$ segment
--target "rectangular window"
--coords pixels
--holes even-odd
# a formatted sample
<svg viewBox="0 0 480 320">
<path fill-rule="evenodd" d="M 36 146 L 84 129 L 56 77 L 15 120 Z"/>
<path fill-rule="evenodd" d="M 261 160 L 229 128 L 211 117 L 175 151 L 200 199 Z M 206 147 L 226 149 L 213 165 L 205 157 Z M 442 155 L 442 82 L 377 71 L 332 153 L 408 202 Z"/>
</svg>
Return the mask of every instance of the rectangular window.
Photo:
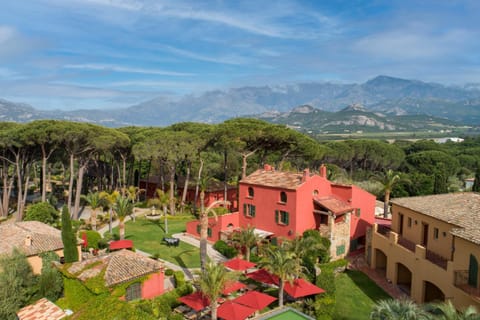
<svg viewBox="0 0 480 320">
<path fill-rule="evenodd" d="M 244 216 L 249 217 L 255 217 L 256 210 L 255 205 L 249 204 L 244 204 Z"/>
<path fill-rule="evenodd" d="M 412 225 L 412 219 L 410 216 L 407 221 L 407 226 L 410 228 Z"/>
<path fill-rule="evenodd" d="M 355 211 L 355 213 L 356 217 L 360 217 L 361 215 L 361 209 L 359 208 L 358 207 Z"/>
<path fill-rule="evenodd" d="M 434 228 L 434 239 L 438 239 L 439 235 L 439 229 L 438 228 Z"/>
<path fill-rule="evenodd" d="M 210 237 L 212 236 L 212 230 L 213 229 L 209 228 L 207 230 L 207 236 Z"/>
<path fill-rule="evenodd" d="M 289 213 L 285 211 L 281 210 L 275 210 L 275 220 L 277 224 L 286 225 L 290 224 L 289 223 Z"/>
<path fill-rule="evenodd" d="M 126 293 L 125 297 L 126 301 L 130 301 L 138 299 L 141 299 L 141 283 L 137 282 L 132 284 L 126 289 Z"/>
<path fill-rule="evenodd" d="M 197 225 L 196 229 L 198 234 L 200 234 L 200 232 L 201 228 L 200 223 L 198 224 Z"/>
</svg>

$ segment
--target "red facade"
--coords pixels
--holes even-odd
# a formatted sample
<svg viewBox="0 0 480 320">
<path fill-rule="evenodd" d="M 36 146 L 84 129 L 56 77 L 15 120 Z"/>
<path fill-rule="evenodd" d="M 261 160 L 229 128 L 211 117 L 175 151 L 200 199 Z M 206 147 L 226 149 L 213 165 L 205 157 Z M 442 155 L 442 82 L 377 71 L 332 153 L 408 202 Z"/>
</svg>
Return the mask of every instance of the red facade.
<svg viewBox="0 0 480 320">
<path fill-rule="evenodd" d="M 148 279 L 143 282 L 142 285 L 141 291 L 142 299 L 148 299 L 153 298 L 160 295 L 164 293 L 164 273 L 165 272 L 161 271 L 160 272 L 152 274 L 148 277 Z"/>
<path fill-rule="evenodd" d="M 347 213 L 350 214 L 350 239 L 356 242 L 365 236 L 366 227 L 374 223 L 375 196 L 353 185 L 341 185 L 330 182 L 326 177 L 326 168 L 322 166 L 319 174 L 311 174 L 308 169 L 301 173 L 296 173 L 276 171 L 270 166 L 265 166 L 264 170 L 258 170 L 240 181 L 239 185 L 238 200 L 239 204 L 238 225 L 231 221 L 235 227 L 242 227 L 253 226 L 258 229 L 273 233 L 272 237 L 279 237 L 292 238 L 309 229 L 320 229 L 322 224 L 327 221 L 325 214 L 330 214 L 336 222 L 343 220 Z M 221 232 L 223 225 L 216 225 L 212 230 L 210 241 L 217 241 Z M 187 232 L 197 236 L 196 227 L 197 222 L 193 222 L 192 226 L 187 228 Z"/>
</svg>

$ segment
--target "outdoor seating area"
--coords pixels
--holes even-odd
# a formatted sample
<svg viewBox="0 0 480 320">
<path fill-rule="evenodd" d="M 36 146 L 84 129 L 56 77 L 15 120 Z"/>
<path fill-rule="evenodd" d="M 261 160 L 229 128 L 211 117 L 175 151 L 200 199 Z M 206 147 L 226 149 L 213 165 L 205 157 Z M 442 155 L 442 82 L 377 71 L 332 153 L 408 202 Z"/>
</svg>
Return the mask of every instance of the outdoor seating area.
<svg viewBox="0 0 480 320">
<path fill-rule="evenodd" d="M 168 247 L 169 246 L 173 246 L 178 247 L 180 242 L 180 239 L 177 238 L 163 237 L 162 241 L 166 243 Z"/>
<path fill-rule="evenodd" d="M 261 311 L 268 307 L 279 299 L 271 295 L 262 291 L 262 288 L 277 288 L 279 283 L 279 278 L 271 274 L 266 269 L 255 269 L 250 272 L 243 275 L 241 281 L 235 281 L 227 285 L 222 292 L 223 298 L 217 299 L 218 305 L 217 314 L 218 318 L 225 320 L 242 320 L 251 318 L 259 315 Z M 183 303 L 174 311 L 183 315 L 185 319 L 210 319 L 210 302 L 208 298 L 203 295 L 201 291 L 197 291 L 188 295 L 178 298 L 178 301 Z M 292 283 L 285 283 L 285 293 L 289 300 L 293 300 L 322 293 L 326 291 L 303 279 L 299 278 Z M 227 269 L 238 271 L 243 271 L 254 268 L 255 264 L 245 260 L 237 258 L 224 262 L 224 264 Z"/>
</svg>

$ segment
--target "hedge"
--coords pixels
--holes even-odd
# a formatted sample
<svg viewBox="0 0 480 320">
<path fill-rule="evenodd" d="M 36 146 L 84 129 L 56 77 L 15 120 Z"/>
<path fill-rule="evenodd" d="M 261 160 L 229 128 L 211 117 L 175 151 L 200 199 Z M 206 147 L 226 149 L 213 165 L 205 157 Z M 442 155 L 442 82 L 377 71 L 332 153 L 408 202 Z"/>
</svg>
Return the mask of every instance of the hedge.
<svg viewBox="0 0 480 320">
<path fill-rule="evenodd" d="M 320 265 L 321 273 L 317 278 L 316 285 L 322 288 L 326 291 L 325 293 L 316 297 L 315 304 L 315 313 L 317 319 L 330 319 L 333 315 L 335 311 L 336 299 L 335 294 L 336 290 L 335 279 L 335 274 L 337 270 L 345 267 L 349 263 L 343 259 L 332 262 Z"/>
<path fill-rule="evenodd" d="M 221 240 L 218 240 L 213 246 L 213 248 L 229 259 L 235 257 L 238 253 L 237 249 L 236 249 L 233 247 L 228 245 L 225 241 Z"/>
</svg>

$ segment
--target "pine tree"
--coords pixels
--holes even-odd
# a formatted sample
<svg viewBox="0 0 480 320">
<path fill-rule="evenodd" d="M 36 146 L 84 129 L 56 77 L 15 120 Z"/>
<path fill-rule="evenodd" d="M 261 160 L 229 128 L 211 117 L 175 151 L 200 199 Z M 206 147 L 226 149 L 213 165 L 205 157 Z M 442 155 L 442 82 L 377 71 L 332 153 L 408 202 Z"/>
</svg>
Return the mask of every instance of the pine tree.
<svg viewBox="0 0 480 320">
<path fill-rule="evenodd" d="M 65 263 L 68 263 L 78 261 L 78 256 L 77 243 L 75 235 L 72 230 L 72 226 L 70 218 L 70 215 L 66 206 L 64 206 L 62 210 L 62 227 L 61 232 L 62 236 L 62 240 L 64 247 L 64 255 Z"/>
</svg>

